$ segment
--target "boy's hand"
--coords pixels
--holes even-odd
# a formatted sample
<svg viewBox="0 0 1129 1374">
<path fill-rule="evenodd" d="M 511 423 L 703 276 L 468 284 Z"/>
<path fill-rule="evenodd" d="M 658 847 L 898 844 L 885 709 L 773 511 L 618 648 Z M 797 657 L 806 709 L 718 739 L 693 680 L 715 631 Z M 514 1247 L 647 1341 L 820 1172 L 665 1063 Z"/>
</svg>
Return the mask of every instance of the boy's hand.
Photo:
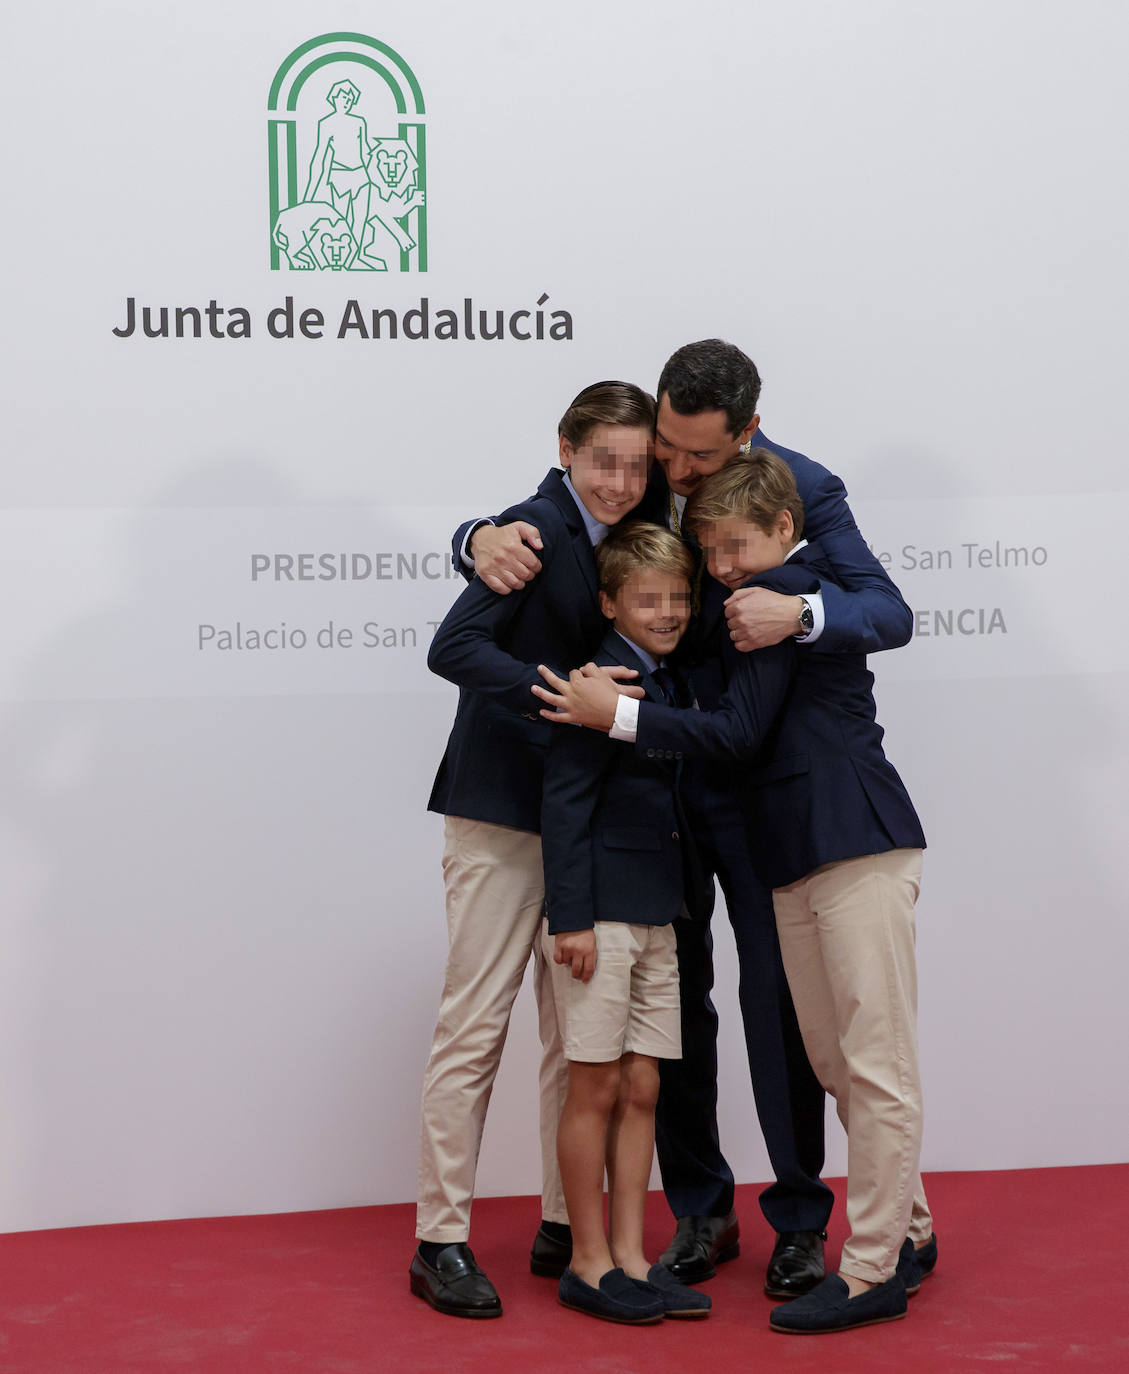
<svg viewBox="0 0 1129 1374">
<path fill-rule="evenodd" d="M 781 594 L 762 587 L 749 587 L 736 590 L 725 602 L 725 611 L 732 641 L 739 651 L 746 652 L 776 644 L 800 631 L 799 617 L 803 598 Z"/>
<path fill-rule="evenodd" d="M 581 668 L 572 670 L 566 682 L 542 664 L 537 669 L 552 690 L 535 685 L 530 690 L 553 709 L 541 709 L 540 716 L 559 723 L 581 724 L 607 733 L 615 722 L 615 713 L 619 692 L 615 684 L 592 662 Z M 631 695 L 644 695 L 641 689 L 626 688 Z"/>
<path fill-rule="evenodd" d="M 541 550 L 543 546 L 538 528 L 523 520 L 502 526 L 484 525 L 475 531 L 470 540 L 470 552 L 475 564 L 475 572 L 493 591 L 505 595 L 529 582 L 543 567 L 534 550 Z"/>
<path fill-rule="evenodd" d="M 555 938 L 554 961 L 558 964 L 571 964 L 572 977 L 586 983 L 591 979 L 596 968 L 597 956 L 597 948 L 594 930 L 558 933 Z"/>
</svg>

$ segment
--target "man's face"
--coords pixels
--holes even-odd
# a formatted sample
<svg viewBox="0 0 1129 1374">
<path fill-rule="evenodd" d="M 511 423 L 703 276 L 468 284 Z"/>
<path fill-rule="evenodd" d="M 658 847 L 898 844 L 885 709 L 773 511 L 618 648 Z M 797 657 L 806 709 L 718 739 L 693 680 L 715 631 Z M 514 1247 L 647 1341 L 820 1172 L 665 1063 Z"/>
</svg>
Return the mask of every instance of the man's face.
<svg viewBox="0 0 1129 1374">
<path fill-rule="evenodd" d="M 655 658 L 661 658 L 673 650 L 684 633 L 690 617 L 691 591 L 688 581 L 683 577 L 654 570 L 644 570 L 629 578 L 614 597 L 600 592 L 601 608 L 605 616 L 612 620 L 617 631 Z"/>
<path fill-rule="evenodd" d="M 768 533 L 746 520 L 730 518 L 704 525 L 699 532 L 701 546 L 711 575 L 731 589 L 739 588 L 749 577 L 780 565 L 794 542 L 792 516 L 786 512 L 781 512 Z"/>
<path fill-rule="evenodd" d="M 615 525 L 638 504 L 645 491 L 649 464 L 653 451 L 653 438 L 648 428 L 601 424 L 593 430 L 584 444 L 576 449 L 565 437 L 560 439 L 560 462 L 569 471 L 573 487 L 585 508 L 599 522 L 606 525 Z"/>
<path fill-rule="evenodd" d="M 655 441 L 655 456 L 664 470 L 671 490 L 680 495 L 690 495 L 703 478 L 716 472 L 738 453 L 741 444 L 749 439 L 759 423 L 759 416 L 755 416 L 745 430 L 735 436 L 728 431 L 726 413 L 722 410 L 709 410 L 687 415 L 674 412 L 665 391 L 658 404 Z"/>
</svg>

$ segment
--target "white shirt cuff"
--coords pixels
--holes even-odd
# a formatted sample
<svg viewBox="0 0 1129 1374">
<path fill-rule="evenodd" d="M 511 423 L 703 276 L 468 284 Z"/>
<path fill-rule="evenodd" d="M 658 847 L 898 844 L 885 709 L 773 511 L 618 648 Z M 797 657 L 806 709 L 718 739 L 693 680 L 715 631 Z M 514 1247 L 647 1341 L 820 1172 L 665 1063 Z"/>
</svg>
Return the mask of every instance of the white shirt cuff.
<svg viewBox="0 0 1129 1374">
<path fill-rule="evenodd" d="M 614 723 L 609 732 L 609 738 L 634 744 L 637 736 L 638 721 L 640 701 L 635 698 L 620 694 L 617 703 Z"/>
<path fill-rule="evenodd" d="M 802 594 L 812 610 L 813 620 L 813 629 L 806 635 L 801 637 L 797 636 L 797 642 L 808 644 L 814 643 L 823 633 L 826 621 L 821 591 Z"/>
<path fill-rule="evenodd" d="M 460 552 L 460 559 L 464 568 L 472 574 L 475 570 L 475 563 L 470 551 L 470 542 L 476 531 L 485 525 L 494 525 L 493 521 L 488 518 L 480 518 L 472 522 L 464 539 Z"/>
</svg>

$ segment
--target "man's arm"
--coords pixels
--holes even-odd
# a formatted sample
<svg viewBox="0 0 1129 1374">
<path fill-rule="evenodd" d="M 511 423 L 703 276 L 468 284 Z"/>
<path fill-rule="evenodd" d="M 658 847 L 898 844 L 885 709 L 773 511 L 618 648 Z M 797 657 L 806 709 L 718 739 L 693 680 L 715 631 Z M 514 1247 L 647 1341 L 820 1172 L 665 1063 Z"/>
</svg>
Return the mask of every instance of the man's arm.
<svg viewBox="0 0 1129 1374">
<path fill-rule="evenodd" d="M 820 651 L 867 653 L 903 646 L 912 637 L 913 615 L 892 580 L 867 546 L 852 516 L 841 480 L 821 468 L 819 479 L 809 488 L 804 503 L 804 536 L 820 543 L 833 569 L 834 581 L 821 582 L 824 620 L 823 631 L 809 642 Z M 780 641 L 797 633 L 799 600 L 760 587 L 737 590 L 726 602 L 726 615 L 734 645 L 743 652 Z"/>
<path fill-rule="evenodd" d="M 463 523 L 456 530 L 452 540 L 452 556 L 454 564 L 469 582 L 476 574 L 495 592 L 503 596 L 521 587 L 540 572 L 542 565 L 536 554 L 543 546 L 539 529 L 533 524 L 513 517 L 508 511 L 496 517 L 480 517 Z"/>
</svg>

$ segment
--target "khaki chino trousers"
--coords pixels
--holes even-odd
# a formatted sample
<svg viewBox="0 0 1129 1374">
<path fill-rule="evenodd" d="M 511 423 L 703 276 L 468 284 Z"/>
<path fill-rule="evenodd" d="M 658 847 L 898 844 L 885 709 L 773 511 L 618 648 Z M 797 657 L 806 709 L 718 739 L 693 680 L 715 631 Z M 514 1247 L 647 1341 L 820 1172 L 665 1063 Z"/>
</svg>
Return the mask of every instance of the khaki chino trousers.
<svg viewBox="0 0 1129 1374">
<path fill-rule="evenodd" d="M 416 1238 L 443 1244 L 468 1240 L 476 1170 L 488 1105 L 506 1037 L 512 1006 L 532 955 L 541 1047 L 540 1090 L 543 1219 L 561 1223 L 568 1222 L 556 1157 L 556 1132 L 568 1085 L 568 1066 L 563 1054 L 550 977 L 539 942 L 544 891 L 540 836 L 490 823 L 448 816 L 445 821 L 444 876 L 449 947 L 443 991 L 423 1086 Z"/>
<path fill-rule="evenodd" d="M 861 1280 L 880 1283 L 894 1274 L 900 1248 L 908 1233 L 916 1245 L 928 1240 L 933 1226 L 919 1175 L 923 1112 L 918 1057 L 914 907 L 921 882 L 922 850 L 898 849 L 825 865 L 773 894 L 781 953 L 806 1051 L 816 1076 L 833 1097 L 848 1138 L 847 1216 L 851 1234 L 843 1249 L 839 1271 Z"/>
</svg>

